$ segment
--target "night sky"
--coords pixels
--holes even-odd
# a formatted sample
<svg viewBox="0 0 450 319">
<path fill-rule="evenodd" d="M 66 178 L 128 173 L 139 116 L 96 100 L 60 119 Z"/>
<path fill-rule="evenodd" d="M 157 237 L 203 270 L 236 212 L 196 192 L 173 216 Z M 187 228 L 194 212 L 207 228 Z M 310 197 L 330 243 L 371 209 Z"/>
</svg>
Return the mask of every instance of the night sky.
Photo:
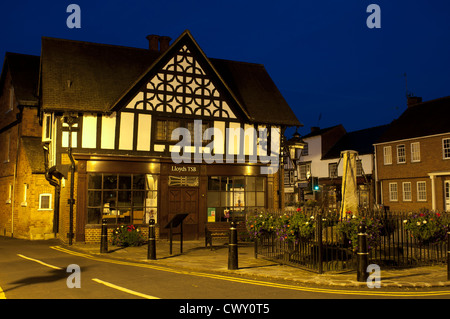
<svg viewBox="0 0 450 319">
<path fill-rule="evenodd" d="M 59 1 L 3 1 L 0 5 L 0 55 L 3 59 L 5 51 L 40 55 L 41 37 L 45 36 L 142 48 L 149 48 L 145 36 L 149 34 L 168 35 L 174 40 L 188 28 L 208 57 L 227 59 L 264 64 L 276 84 L 304 126 L 298 131 L 305 136 L 313 126 L 328 127 L 342 123 L 348 132 L 389 123 L 406 109 L 406 72 L 408 91 L 425 101 L 450 95 L 450 1 L 378 0 L 266 1 L 234 0 L 230 1 L 200 0 L 195 1 L 181 0 L 130 1 L 120 0 L 98 1 L 73 0 Z M 67 6 L 73 3 L 81 7 L 81 29 L 67 28 Z M 380 7 L 381 28 L 368 28 L 366 22 L 371 13 L 365 11 L 372 2 Z"/>
</svg>

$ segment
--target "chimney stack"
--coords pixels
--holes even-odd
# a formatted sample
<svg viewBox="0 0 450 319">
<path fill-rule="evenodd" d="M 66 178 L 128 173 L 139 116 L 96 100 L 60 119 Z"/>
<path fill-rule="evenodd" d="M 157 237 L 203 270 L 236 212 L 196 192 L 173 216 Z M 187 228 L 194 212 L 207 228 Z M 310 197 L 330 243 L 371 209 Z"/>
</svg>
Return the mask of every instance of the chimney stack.
<svg viewBox="0 0 450 319">
<path fill-rule="evenodd" d="M 167 36 L 151 35 L 149 35 L 145 38 L 149 41 L 149 49 L 150 51 L 159 52 L 163 52 L 167 50 L 169 48 L 170 44 L 171 38 Z"/>
<path fill-rule="evenodd" d="M 311 133 L 312 133 L 316 132 L 320 130 L 320 127 L 314 126 L 312 127 L 311 128 Z"/>
<path fill-rule="evenodd" d="M 421 103 L 422 101 L 422 97 L 410 96 L 408 96 L 407 99 L 407 106 L 408 108 L 417 104 Z"/>
</svg>

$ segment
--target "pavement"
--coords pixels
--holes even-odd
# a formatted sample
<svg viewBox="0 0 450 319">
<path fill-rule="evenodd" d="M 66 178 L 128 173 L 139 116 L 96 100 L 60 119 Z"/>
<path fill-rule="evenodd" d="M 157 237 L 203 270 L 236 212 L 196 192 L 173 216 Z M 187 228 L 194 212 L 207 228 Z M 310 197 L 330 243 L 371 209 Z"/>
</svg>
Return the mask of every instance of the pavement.
<svg viewBox="0 0 450 319">
<path fill-rule="evenodd" d="M 75 243 L 71 246 L 63 245 L 68 249 L 108 258 L 144 263 L 167 267 L 199 272 L 216 273 L 223 275 L 241 276 L 261 280 L 280 280 L 298 284 L 304 284 L 314 286 L 352 287 L 367 287 L 367 283 L 356 281 L 357 271 L 343 272 L 327 272 L 319 274 L 286 265 L 282 265 L 266 259 L 261 256 L 255 259 L 253 243 L 238 243 L 238 270 L 228 270 L 228 244 L 217 239 L 213 243 L 213 249 L 206 248 L 203 240 L 183 241 L 183 253 L 180 253 L 180 244 L 178 240 L 173 242 L 172 256 L 170 253 L 168 240 L 160 239 L 156 241 L 156 260 L 147 260 L 148 246 L 130 247 L 123 248 L 109 245 L 107 253 L 100 253 L 100 244 Z M 447 279 L 447 265 L 435 265 L 404 269 L 381 269 L 381 287 L 402 288 L 417 288 L 450 287 L 450 283 Z"/>
</svg>

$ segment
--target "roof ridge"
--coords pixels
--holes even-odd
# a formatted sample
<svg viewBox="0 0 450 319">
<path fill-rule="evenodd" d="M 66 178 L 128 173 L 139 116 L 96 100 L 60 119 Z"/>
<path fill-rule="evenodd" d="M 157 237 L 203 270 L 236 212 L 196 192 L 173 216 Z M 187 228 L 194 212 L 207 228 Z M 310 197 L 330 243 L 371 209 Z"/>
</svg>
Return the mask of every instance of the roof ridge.
<svg viewBox="0 0 450 319">
<path fill-rule="evenodd" d="M 262 63 L 249 62 L 243 61 L 239 61 L 227 59 L 221 58 L 210 58 L 208 57 L 209 60 L 222 61 L 224 61 L 229 62 L 242 64 L 255 65 L 264 67 L 264 64 Z"/>
<path fill-rule="evenodd" d="M 83 44 L 97 46 L 120 48 L 145 51 L 151 52 L 149 50 L 144 48 L 140 48 L 122 45 L 113 44 L 101 43 L 87 41 L 79 40 L 75 40 L 60 38 L 42 36 L 41 40 L 54 40 L 64 42 L 70 42 L 79 44 Z"/>
</svg>

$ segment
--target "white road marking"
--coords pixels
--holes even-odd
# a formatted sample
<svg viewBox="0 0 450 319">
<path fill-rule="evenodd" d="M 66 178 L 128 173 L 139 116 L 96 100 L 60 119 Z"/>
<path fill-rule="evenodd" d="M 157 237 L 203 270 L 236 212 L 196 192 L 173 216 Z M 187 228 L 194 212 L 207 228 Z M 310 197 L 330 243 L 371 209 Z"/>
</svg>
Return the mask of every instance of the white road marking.
<svg viewBox="0 0 450 319">
<path fill-rule="evenodd" d="M 120 286 L 115 285 L 111 283 L 95 278 L 92 279 L 92 280 L 98 283 L 102 284 L 111 288 L 116 289 L 123 292 L 141 297 L 147 299 L 160 299 L 160 298 L 148 295 L 131 290 Z"/>
<path fill-rule="evenodd" d="M 25 259 L 36 262 L 40 264 L 48 267 L 53 269 L 60 270 L 64 269 L 50 264 L 48 264 L 42 261 L 32 258 L 19 254 L 16 255 L 18 256 Z"/>
</svg>

